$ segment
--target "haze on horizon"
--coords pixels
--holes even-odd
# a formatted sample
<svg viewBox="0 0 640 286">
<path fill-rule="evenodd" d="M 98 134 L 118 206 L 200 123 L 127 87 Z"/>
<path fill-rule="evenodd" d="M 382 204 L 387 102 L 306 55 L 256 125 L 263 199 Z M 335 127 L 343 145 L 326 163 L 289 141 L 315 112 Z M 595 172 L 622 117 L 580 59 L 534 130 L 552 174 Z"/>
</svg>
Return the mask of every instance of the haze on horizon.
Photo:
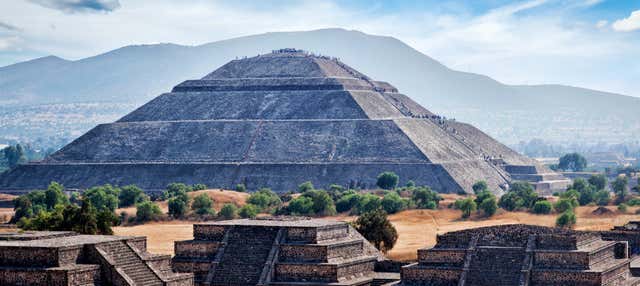
<svg viewBox="0 0 640 286">
<path fill-rule="evenodd" d="M 48 55 L 53 55 L 72 60 L 88 57 L 127 45 L 167 42 L 185 45 L 196 45 L 264 32 L 309 30 L 336 27 L 395 37 L 453 69 L 483 74 L 509 84 L 564 84 L 636 96 L 640 96 L 640 60 L 640 27 L 640 1 L 594 0 L 550 0 L 508 1 L 504 0 L 462 1 L 269 1 L 242 3 L 236 1 L 104 0 L 9 0 L 0 4 L 0 66 Z"/>
</svg>

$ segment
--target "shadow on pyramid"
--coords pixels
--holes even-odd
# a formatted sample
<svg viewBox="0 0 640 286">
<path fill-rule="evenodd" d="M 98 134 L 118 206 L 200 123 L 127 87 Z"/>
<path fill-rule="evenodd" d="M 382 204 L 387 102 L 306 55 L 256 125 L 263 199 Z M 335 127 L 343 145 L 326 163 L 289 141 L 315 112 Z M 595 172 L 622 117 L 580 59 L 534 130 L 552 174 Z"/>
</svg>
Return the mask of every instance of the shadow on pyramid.
<svg viewBox="0 0 640 286">
<path fill-rule="evenodd" d="M 496 193 L 502 193 L 509 181 L 524 180 L 534 183 L 538 190 L 548 192 L 566 187 L 568 180 L 510 149 L 470 125 L 446 119 L 430 112 L 387 83 L 373 80 L 333 58 L 318 56 L 294 49 L 282 49 L 266 55 L 232 61 L 199 80 L 185 81 L 114 123 L 99 125 L 41 162 L 27 163 L 0 175 L 0 190 L 14 192 L 45 188 L 52 181 L 60 182 L 70 189 L 82 189 L 101 184 L 125 185 L 134 184 L 148 191 L 162 190 L 171 182 L 202 183 L 212 187 L 231 187 L 243 182 L 249 189 L 268 187 L 279 192 L 295 190 L 300 182 L 311 181 L 316 187 L 325 187 L 333 183 L 354 188 L 374 188 L 378 174 L 391 170 L 399 175 L 403 184 L 410 180 L 443 193 L 471 192 L 472 183 L 484 179 Z"/>
</svg>

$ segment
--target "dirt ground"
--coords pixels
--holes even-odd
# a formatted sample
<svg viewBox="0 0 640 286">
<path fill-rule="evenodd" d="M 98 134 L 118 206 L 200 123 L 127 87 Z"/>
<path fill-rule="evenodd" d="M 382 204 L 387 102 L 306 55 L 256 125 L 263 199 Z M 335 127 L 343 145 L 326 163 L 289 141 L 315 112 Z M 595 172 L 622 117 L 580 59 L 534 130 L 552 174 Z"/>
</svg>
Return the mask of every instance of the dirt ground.
<svg viewBox="0 0 640 286">
<path fill-rule="evenodd" d="M 435 246 L 436 234 L 476 227 L 508 224 L 521 223 L 533 224 L 545 226 L 553 226 L 557 215 L 536 215 L 525 212 L 506 212 L 501 210 L 494 216 L 489 219 L 475 217 L 465 220 L 460 219 L 461 211 L 450 209 L 445 207 L 438 210 L 410 210 L 388 216 L 399 233 L 399 238 L 395 247 L 387 255 L 390 259 L 405 260 L 416 260 L 417 249 Z M 114 228 L 117 235 L 148 236 L 148 249 L 153 253 L 173 254 L 173 241 L 192 239 L 192 230 L 193 222 L 183 221 L 170 221 L 127 227 L 118 227 Z M 607 207 L 612 210 L 612 214 L 599 216 L 591 214 L 597 207 L 585 206 L 576 209 L 577 221 L 576 230 L 607 230 L 616 225 L 621 225 L 631 220 L 640 220 L 640 215 L 633 215 L 638 208 L 629 208 L 628 214 L 620 214 L 614 206 Z M 355 217 L 342 215 L 325 218 L 333 220 L 346 221 L 353 221 Z M 448 194 L 440 205 L 444 207 L 457 198 Z M 216 193 L 213 195 L 226 194 L 237 194 L 237 193 L 225 191 Z M 229 199 L 238 199 L 235 195 Z"/>
</svg>

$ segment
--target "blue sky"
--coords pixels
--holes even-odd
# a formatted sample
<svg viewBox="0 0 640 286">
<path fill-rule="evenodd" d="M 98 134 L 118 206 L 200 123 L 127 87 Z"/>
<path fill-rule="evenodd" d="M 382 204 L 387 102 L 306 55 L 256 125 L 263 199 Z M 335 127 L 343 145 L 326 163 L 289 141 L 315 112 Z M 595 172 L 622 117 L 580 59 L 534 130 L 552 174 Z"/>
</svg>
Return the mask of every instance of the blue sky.
<svg viewBox="0 0 640 286">
<path fill-rule="evenodd" d="M 362 0 L 308 1 L 286 0 L 279 1 L 193 0 L 1 0 L 0 5 L 0 66 L 51 54 L 73 60 L 99 54 L 125 45 L 166 42 L 193 45 L 235 37 L 273 31 L 295 31 L 337 27 L 362 31 L 371 34 L 393 36 L 454 69 L 484 74 L 509 84 L 528 84 L 557 83 L 609 91 L 640 97 L 640 0 L 525 0 L 517 1 L 495 0 L 451 1 L 424 0 L 366 1 Z"/>
</svg>

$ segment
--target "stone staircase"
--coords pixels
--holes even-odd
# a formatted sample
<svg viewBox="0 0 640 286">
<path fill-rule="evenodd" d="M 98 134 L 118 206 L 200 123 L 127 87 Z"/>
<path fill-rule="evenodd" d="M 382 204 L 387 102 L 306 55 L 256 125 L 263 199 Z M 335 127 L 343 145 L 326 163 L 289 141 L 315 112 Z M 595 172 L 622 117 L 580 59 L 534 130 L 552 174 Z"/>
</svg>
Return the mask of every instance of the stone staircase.
<svg viewBox="0 0 640 286">
<path fill-rule="evenodd" d="M 225 247 L 224 254 L 215 267 L 212 280 L 204 283 L 215 286 L 228 286 L 255 285 L 259 282 L 261 273 L 264 268 L 277 235 L 278 231 L 271 228 L 256 228 L 241 226 L 236 226 L 230 230 L 228 242 Z"/>
<path fill-rule="evenodd" d="M 516 247 L 477 247 L 472 255 L 466 280 L 465 286 L 484 286 L 488 285 L 499 286 L 503 286 L 519 285 L 522 267 L 526 252 L 524 248 Z"/>
<path fill-rule="evenodd" d="M 114 241 L 96 245 L 96 248 L 105 253 L 114 264 L 115 267 L 121 270 L 135 285 L 154 286 L 162 286 L 163 282 L 160 279 L 132 248 L 123 241 Z"/>
</svg>

